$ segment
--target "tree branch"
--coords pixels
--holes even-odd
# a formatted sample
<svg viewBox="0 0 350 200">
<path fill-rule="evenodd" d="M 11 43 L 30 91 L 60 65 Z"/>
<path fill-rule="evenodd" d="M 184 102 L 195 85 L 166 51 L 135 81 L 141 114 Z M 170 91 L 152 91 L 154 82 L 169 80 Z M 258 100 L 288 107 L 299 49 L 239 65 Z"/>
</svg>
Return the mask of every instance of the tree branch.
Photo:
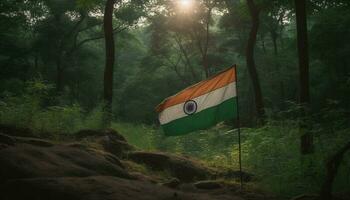
<svg viewBox="0 0 350 200">
<path fill-rule="evenodd" d="M 97 36 L 90 38 L 85 39 L 81 41 L 77 44 L 74 47 L 70 52 L 71 53 L 72 53 L 77 49 L 78 49 L 83 45 L 88 42 L 90 42 L 96 40 L 103 39 L 104 37 L 103 33 L 102 35 Z M 129 27 L 125 26 L 121 28 L 121 26 L 117 26 L 119 27 L 113 29 L 113 33 L 116 34 L 120 33 L 128 28 Z"/>
</svg>

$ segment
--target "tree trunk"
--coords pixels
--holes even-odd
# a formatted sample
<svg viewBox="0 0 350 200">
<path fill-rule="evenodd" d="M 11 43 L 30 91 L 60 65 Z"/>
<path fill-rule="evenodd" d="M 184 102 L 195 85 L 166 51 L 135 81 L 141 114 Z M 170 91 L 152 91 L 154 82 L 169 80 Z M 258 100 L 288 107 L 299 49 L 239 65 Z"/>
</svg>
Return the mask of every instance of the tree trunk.
<svg viewBox="0 0 350 200">
<path fill-rule="evenodd" d="M 274 30 L 272 30 L 270 34 L 271 34 L 271 38 L 273 43 L 274 50 L 274 54 L 277 55 L 278 55 L 277 39 L 278 36 L 276 31 Z"/>
<path fill-rule="evenodd" d="M 310 99 L 309 98 L 309 67 L 308 44 L 307 30 L 306 11 L 306 0 L 295 0 L 296 11 L 297 25 L 297 35 L 298 49 L 299 63 L 299 67 L 300 81 L 299 79 L 300 93 L 299 102 L 303 104 L 309 104 Z"/>
<path fill-rule="evenodd" d="M 62 65 L 61 55 L 60 52 L 56 59 L 56 88 L 57 94 L 62 94 L 63 90 L 63 77 L 64 71 Z"/>
<path fill-rule="evenodd" d="M 180 50 L 184 56 L 185 60 L 185 65 L 187 65 L 189 67 L 192 77 L 195 83 L 196 81 L 197 83 L 198 79 L 196 73 L 194 70 L 193 66 L 192 66 L 190 58 L 184 47 L 180 38 L 180 37 L 175 36 L 175 40 L 177 43 L 180 49 Z"/>
<path fill-rule="evenodd" d="M 263 34 L 260 34 L 261 38 L 261 46 L 262 48 L 264 53 L 266 53 L 265 41 L 264 36 Z"/>
<path fill-rule="evenodd" d="M 339 166 L 341 163 L 343 159 L 344 155 L 350 148 L 350 142 L 348 142 L 345 146 L 340 149 L 337 153 L 333 155 L 327 163 L 326 168 L 327 169 L 326 178 L 322 186 L 320 193 L 320 199 L 325 200 L 331 200 L 332 198 L 332 188 L 335 177 L 337 174 Z"/>
<path fill-rule="evenodd" d="M 34 57 L 34 70 L 36 76 L 40 71 L 39 66 L 39 55 L 37 51 L 36 50 Z"/>
<path fill-rule="evenodd" d="M 56 51 L 58 51 L 55 54 L 56 74 L 56 93 L 59 95 L 61 95 L 63 91 L 63 78 L 64 70 L 62 65 L 63 49 L 64 39 L 63 35 L 60 39 L 59 37 L 57 41 Z M 61 14 L 55 14 L 54 17 L 55 20 L 54 23 L 57 27 L 61 26 Z"/>
<path fill-rule="evenodd" d="M 66 44 L 73 34 L 77 31 L 84 20 L 86 16 L 87 15 L 81 15 L 79 20 L 78 21 L 73 27 L 72 29 L 65 33 L 63 33 L 60 39 L 58 39 L 57 47 L 56 48 L 57 52 L 56 57 L 56 72 L 57 70 L 56 79 L 56 87 L 57 93 L 58 95 L 62 94 L 64 87 L 64 79 L 65 65 L 64 60 L 70 57 L 70 54 L 66 52 L 67 44 Z M 54 15 L 55 22 L 55 26 L 59 27 L 62 26 L 61 20 L 63 13 L 59 13 L 59 14 Z"/>
<path fill-rule="evenodd" d="M 115 0 L 107 0 L 105 8 L 104 19 L 103 24 L 104 22 L 105 49 L 106 47 L 106 59 L 104 75 L 104 98 L 105 108 L 104 110 L 105 114 L 104 121 L 106 126 L 109 126 L 111 122 L 112 118 L 112 111 L 113 89 L 113 76 L 115 56 L 114 38 L 113 31 L 113 23 L 112 25 L 113 17 L 113 12 L 114 8 Z"/>
<path fill-rule="evenodd" d="M 210 76 L 209 72 L 209 68 L 207 54 L 205 54 L 204 58 L 203 56 L 203 61 L 202 61 L 205 73 L 205 77 L 208 78 Z"/>
<path fill-rule="evenodd" d="M 264 120 L 264 116 L 265 114 L 262 94 L 259 80 L 254 59 L 254 49 L 256 44 L 256 40 L 259 26 L 259 19 L 260 9 L 255 5 L 254 0 L 247 0 L 247 2 L 249 10 L 252 20 L 252 24 L 246 49 L 246 60 L 249 73 L 252 81 L 252 85 L 254 90 L 255 100 L 256 111 L 258 120 L 262 122 L 263 124 Z"/>
<path fill-rule="evenodd" d="M 280 89 L 280 103 L 279 108 L 282 110 L 284 110 L 285 106 L 285 96 L 284 87 L 283 78 L 284 77 L 280 76 L 280 80 L 277 87 L 281 88 Z M 274 51 L 274 55 L 277 56 L 278 56 L 278 48 L 277 43 L 278 35 L 276 29 L 278 28 L 270 30 L 270 33 L 271 39 L 273 43 Z M 278 62 L 274 65 L 276 66 L 275 70 L 280 74 L 281 74 L 281 67 L 279 62 Z"/>
<path fill-rule="evenodd" d="M 299 58 L 299 103 L 303 106 L 302 114 L 302 118 L 307 116 L 307 112 L 310 100 L 309 93 L 309 66 L 308 43 L 307 31 L 306 6 L 306 0 L 295 0 L 297 31 L 298 54 Z M 312 134 L 308 130 L 308 124 L 304 120 L 300 123 L 301 137 L 301 153 L 304 154 L 312 153 L 313 149 L 313 138 Z"/>
<path fill-rule="evenodd" d="M 208 10 L 206 22 L 206 40 L 205 42 L 203 59 L 202 60 L 205 72 L 206 78 L 208 78 L 210 76 L 208 58 L 208 52 L 210 35 L 210 22 L 212 9 L 211 6 Z"/>
<path fill-rule="evenodd" d="M 285 110 L 286 106 L 285 97 L 286 96 L 285 93 L 285 88 L 283 78 L 281 78 L 280 83 L 280 91 L 281 95 L 280 102 L 281 100 L 280 108 L 281 110 Z"/>
</svg>

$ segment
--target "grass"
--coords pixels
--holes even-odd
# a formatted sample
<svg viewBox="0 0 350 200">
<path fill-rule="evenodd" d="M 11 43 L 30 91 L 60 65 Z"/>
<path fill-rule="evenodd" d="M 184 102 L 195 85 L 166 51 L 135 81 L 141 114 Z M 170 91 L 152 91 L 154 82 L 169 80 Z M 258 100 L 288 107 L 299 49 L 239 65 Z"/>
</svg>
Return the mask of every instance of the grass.
<svg viewBox="0 0 350 200">
<path fill-rule="evenodd" d="M 156 139 L 160 134 L 160 130 L 156 129 L 155 127 L 141 124 L 136 124 L 119 122 L 116 122 L 112 123 L 111 127 L 119 132 L 126 138 L 129 143 L 139 148 L 140 149 L 149 151 L 153 151 L 157 150 L 156 146 Z"/>
<path fill-rule="evenodd" d="M 252 129 L 246 128 L 242 129 L 242 161 L 243 169 L 255 175 L 260 188 L 271 192 L 279 196 L 287 198 L 304 193 L 317 193 L 324 179 L 324 161 L 336 150 L 344 143 L 350 139 L 347 130 L 342 129 L 333 133 L 333 138 L 321 133 L 315 134 L 315 152 L 310 156 L 301 156 L 299 152 L 299 136 L 298 125 L 295 120 L 286 120 L 284 121 L 270 121 L 266 126 L 256 129 Z M 224 125 L 220 125 L 209 130 L 196 132 L 191 134 L 179 137 L 164 137 L 158 128 L 152 126 L 115 122 L 113 127 L 122 133 L 128 140 L 132 144 L 144 150 L 156 150 L 191 156 L 205 161 L 208 165 L 223 169 L 238 170 L 238 155 L 237 136 L 236 132 L 227 132 L 231 128 Z M 350 166 L 344 163 L 341 168 L 335 184 L 335 192 L 348 192 L 348 187 L 350 180 L 349 171 L 345 170 Z M 349 160 L 349 155 L 347 155 L 347 163 Z"/>
</svg>

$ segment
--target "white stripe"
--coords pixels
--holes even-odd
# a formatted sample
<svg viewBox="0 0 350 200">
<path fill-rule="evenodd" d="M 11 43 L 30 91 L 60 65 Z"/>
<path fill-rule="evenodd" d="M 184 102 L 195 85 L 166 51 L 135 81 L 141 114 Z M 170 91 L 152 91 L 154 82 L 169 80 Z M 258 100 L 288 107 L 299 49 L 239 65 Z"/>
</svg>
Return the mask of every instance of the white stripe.
<svg viewBox="0 0 350 200">
<path fill-rule="evenodd" d="M 216 106 L 225 101 L 236 96 L 236 82 L 233 82 L 223 87 L 202 95 L 197 97 L 193 99 L 197 104 L 197 109 L 196 113 L 197 113 L 208 108 Z M 183 108 L 185 102 L 181 103 L 173 106 L 171 106 L 162 111 L 159 115 L 159 120 L 162 125 L 170 122 L 177 119 L 188 116 L 184 111 Z"/>
</svg>

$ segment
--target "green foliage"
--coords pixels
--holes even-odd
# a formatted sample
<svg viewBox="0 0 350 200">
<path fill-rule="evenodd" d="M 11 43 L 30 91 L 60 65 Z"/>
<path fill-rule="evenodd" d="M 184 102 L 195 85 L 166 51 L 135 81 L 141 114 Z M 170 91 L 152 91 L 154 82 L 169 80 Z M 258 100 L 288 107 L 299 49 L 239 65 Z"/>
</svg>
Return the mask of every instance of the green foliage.
<svg viewBox="0 0 350 200">
<path fill-rule="evenodd" d="M 40 135 L 45 134 L 44 137 L 59 137 L 59 134 L 70 134 L 82 129 L 98 129 L 102 128 L 102 105 L 96 108 L 88 113 L 83 110 L 78 104 L 54 106 L 43 106 L 51 101 L 50 93 L 53 88 L 52 86 L 39 81 L 26 82 L 25 92 L 19 96 L 13 96 L 9 94 L 1 99 L 0 108 L 0 124 L 6 124 L 15 125 L 21 127 L 29 127 L 36 133 Z"/>
<path fill-rule="evenodd" d="M 315 67 L 315 73 L 320 73 L 319 79 L 321 78 L 328 83 L 326 84 L 319 84 L 318 92 L 323 91 L 320 95 L 323 95 L 321 99 L 336 99 L 340 101 L 340 103 L 349 108 L 346 102 L 350 101 L 348 95 L 343 95 L 349 92 L 349 88 L 345 81 L 349 78 L 349 66 L 350 60 L 349 58 L 350 48 L 349 44 L 350 40 L 349 34 L 350 26 L 350 22 L 349 7 L 336 7 L 321 11 L 315 16 L 315 23 L 311 30 L 312 37 L 311 38 L 311 47 L 313 56 L 322 62 L 317 64 Z M 324 91 L 333 91 L 331 92 L 325 93 Z M 322 104 L 326 104 L 325 100 Z"/>
<path fill-rule="evenodd" d="M 94 7 L 97 3 L 99 1 L 95 0 L 77 0 L 76 2 L 78 7 L 81 8 L 89 8 L 87 9 L 91 8 L 90 9 Z"/>
<path fill-rule="evenodd" d="M 74 105 L 69 107 L 67 106 L 56 106 L 50 107 L 45 110 L 36 113 L 32 120 L 32 127 L 36 130 L 41 131 L 39 132 L 47 131 L 50 133 L 57 133 L 64 134 L 79 130 L 79 129 L 83 128 L 81 118 L 82 120 L 82 116 L 80 106 Z"/>
<path fill-rule="evenodd" d="M 279 123 L 270 123 L 259 129 L 251 129 L 245 132 L 248 138 L 243 144 L 244 149 L 243 158 L 245 164 L 258 175 L 262 185 L 275 192 L 285 195 L 295 195 L 293 193 L 296 188 L 300 187 L 299 184 L 303 178 L 300 166 L 299 141 L 297 124 L 293 121 L 286 121 Z"/>
<path fill-rule="evenodd" d="M 142 124 L 133 124 L 120 122 L 116 122 L 111 125 L 112 129 L 118 130 L 119 133 L 126 137 L 127 141 L 131 144 L 135 145 L 139 149 L 151 151 L 156 150 L 157 143 L 157 137 L 160 137 L 160 133 L 159 130 L 155 129 L 154 127 Z"/>
<path fill-rule="evenodd" d="M 136 6 L 133 4 L 123 4 L 117 11 L 114 16 L 122 22 L 128 25 L 134 25 L 135 21 L 136 23 L 138 19 L 144 15 L 142 7 L 138 6 Z"/>
<path fill-rule="evenodd" d="M 40 108 L 42 101 L 47 95 L 51 87 L 41 82 L 33 81 L 35 82 L 28 82 L 24 90 L 25 94 L 18 96 L 12 96 L 10 93 L 5 95 L 3 98 L 3 104 L 0 110 L 0 119 L 1 123 L 8 124 L 16 124 L 20 126 L 29 126 L 33 121 L 34 115 L 36 115 Z"/>
<path fill-rule="evenodd" d="M 269 120 L 265 127 L 257 128 L 244 128 L 241 130 L 242 134 L 242 158 L 243 170 L 254 174 L 256 181 L 261 188 L 287 198 L 303 193 L 317 193 L 324 180 L 325 172 L 325 163 L 331 155 L 333 155 L 338 148 L 350 140 L 349 129 L 337 128 L 330 136 L 328 130 L 321 129 L 316 125 L 313 130 L 315 135 L 315 151 L 313 155 L 307 156 L 301 156 L 299 144 L 300 138 L 298 129 L 298 121 L 294 120 Z M 222 124 L 209 130 L 204 131 L 200 131 L 179 137 L 163 137 L 160 129 L 153 127 L 139 124 L 119 123 L 114 123 L 112 127 L 116 129 L 125 136 L 130 143 L 143 150 L 162 151 L 190 156 L 204 160 L 211 166 L 227 170 L 238 170 L 238 155 L 237 130 L 230 130 L 230 127 Z M 350 158 L 349 153 L 340 168 L 340 172 L 337 176 L 334 188 L 336 192 L 347 192 L 349 180 L 348 171 Z M 344 123 L 333 119 L 332 124 L 337 126 Z M 335 115 L 339 117 L 339 112 Z"/>
</svg>

